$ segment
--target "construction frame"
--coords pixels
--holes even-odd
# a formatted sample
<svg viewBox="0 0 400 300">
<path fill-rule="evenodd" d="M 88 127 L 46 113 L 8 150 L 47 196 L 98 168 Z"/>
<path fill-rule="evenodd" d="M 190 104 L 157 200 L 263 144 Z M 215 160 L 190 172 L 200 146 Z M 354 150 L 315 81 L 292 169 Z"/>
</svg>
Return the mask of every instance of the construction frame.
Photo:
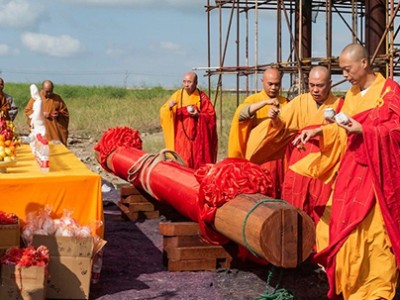
<svg viewBox="0 0 400 300">
<path fill-rule="evenodd" d="M 208 52 L 208 67 L 197 68 L 204 70 L 208 80 L 209 95 L 214 90 L 214 105 L 222 95 L 223 79 L 227 76 L 236 76 L 235 89 L 237 96 L 237 104 L 239 104 L 239 93 L 244 92 L 248 93 L 259 90 L 257 76 L 271 66 L 277 67 L 286 75 L 290 76 L 290 85 L 297 84 L 299 94 L 307 90 L 306 81 L 308 73 L 312 66 L 319 65 L 324 65 L 331 71 L 332 75 L 340 75 L 341 71 L 338 64 L 338 53 L 333 51 L 334 37 L 343 35 L 343 26 L 348 32 L 348 37 L 345 41 L 345 45 L 352 43 L 359 43 L 365 46 L 371 55 L 371 63 L 373 67 L 387 77 L 393 78 L 400 75 L 400 49 L 399 26 L 400 5 L 399 1 L 387 0 L 330 0 L 324 1 L 302 0 L 207 0 L 205 7 L 207 18 Z M 259 33 L 261 18 L 266 16 L 270 18 L 273 14 L 275 21 L 275 51 L 274 58 L 269 58 L 270 62 L 260 63 L 265 57 L 259 53 L 260 46 L 269 47 L 271 40 L 264 41 Z M 324 26 L 325 42 L 324 49 L 318 56 L 313 53 L 313 23 L 318 14 L 324 17 Z M 229 66 L 227 62 L 228 49 L 233 50 L 236 61 Z M 218 76 L 213 88 L 211 78 Z M 334 82 L 334 86 L 341 84 L 344 80 Z M 216 19 L 218 24 L 218 29 L 212 24 Z M 219 40 L 214 44 L 213 36 Z M 337 30 L 338 23 L 341 23 L 341 28 Z M 250 81 L 250 77 L 254 78 L 253 85 Z M 249 26 L 252 20 L 254 27 Z M 251 50 L 255 53 L 250 57 Z M 235 41 L 231 43 L 232 35 Z M 283 49 L 290 49 L 284 53 Z"/>
</svg>

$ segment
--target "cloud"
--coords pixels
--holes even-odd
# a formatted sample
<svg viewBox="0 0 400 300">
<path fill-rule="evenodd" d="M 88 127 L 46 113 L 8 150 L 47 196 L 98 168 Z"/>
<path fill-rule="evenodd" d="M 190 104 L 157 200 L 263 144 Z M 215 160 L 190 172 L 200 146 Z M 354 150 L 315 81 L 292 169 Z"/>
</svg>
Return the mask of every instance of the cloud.
<svg viewBox="0 0 400 300">
<path fill-rule="evenodd" d="M 186 52 L 181 45 L 168 41 L 163 41 L 165 42 L 161 42 L 157 47 L 159 49 L 164 50 L 168 52 L 173 54 L 184 55 Z"/>
<path fill-rule="evenodd" d="M 0 56 L 5 56 L 17 54 L 19 53 L 19 49 L 14 49 L 10 48 L 7 44 L 0 44 Z"/>
<path fill-rule="evenodd" d="M 40 20 L 40 18 L 44 13 L 44 9 L 34 1 L 20 0 L 0 0 L 0 26 L 4 27 L 21 28 L 25 28 L 29 27 L 36 26 Z"/>
<path fill-rule="evenodd" d="M 198 1 L 184 0 L 165 0 L 161 1 L 157 0 L 65 0 L 63 2 L 80 4 L 84 5 L 105 6 L 119 7 L 144 8 L 156 8 L 160 9 L 162 8 L 187 10 L 188 9 L 203 7 L 203 5 L 200 5 Z"/>
<path fill-rule="evenodd" d="M 79 40 L 73 38 L 67 35 L 62 35 L 57 37 L 44 34 L 41 34 L 28 32 L 21 35 L 22 42 L 27 48 L 35 52 L 46 54 L 50 56 L 59 57 L 68 57 L 72 56 L 80 51 L 80 44 Z"/>
</svg>

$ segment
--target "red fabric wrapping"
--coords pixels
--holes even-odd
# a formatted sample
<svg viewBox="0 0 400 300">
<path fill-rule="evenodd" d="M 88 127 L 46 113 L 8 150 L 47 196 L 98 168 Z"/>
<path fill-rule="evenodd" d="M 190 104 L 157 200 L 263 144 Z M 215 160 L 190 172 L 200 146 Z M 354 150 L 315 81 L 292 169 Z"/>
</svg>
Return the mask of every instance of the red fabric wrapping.
<svg viewBox="0 0 400 300">
<path fill-rule="evenodd" d="M 271 175 L 263 170 L 259 165 L 252 163 L 247 160 L 238 158 L 228 158 L 214 165 L 209 164 L 202 167 L 195 172 L 195 175 L 200 184 L 198 204 L 199 208 L 199 223 L 203 234 L 207 241 L 213 244 L 223 244 L 229 240 L 212 230 L 210 226 L 214 220 L 217 208 L 240 194 L 249 194 L 260 193 L 266 195 L 271 195 L 273 187 L 271 183 L 272 181 Z"/>
<path fill-rule="evenodd" d="M 124 147 L 142 149 L 142 142 L 139 131 L 126 127 L 115 127 L 107 130 L 103 135 L 101 139 L 98 143 L 93 149 L 99 153 L 99 161 L 103 168 L 109 172 L 113 172 L 107 166 L 106 162 L 107 158 L 113 151 L 119 147 Z"/>
<path fill-rule="evenodd" d="M 188 218 L 199 223 L 204 236 L 210 243 L 219 244 L 227 242 L 226 238 L 212 230 L 216 209 L 239 194 L 249 194 L 258 193 L 271 196 L 272 192 L 271 175 L 259 166 L 244 159 L 228 158 L 216 164 L 207 164 L 195 171 L 172 161 L 161 161 L 153 167 L 147 183 L 140 182 L 141 175 L 131 182 L 137 187 L 142 188 L 143 184 L 149 186 L 155 198 L 166 203 Z M 142 144 L 133 141 L 132 137 L 137 135 L 131 130 L 109 129 L 95 147 L 104 168 L 119 177 L 129 181 L 130 175 L 130 170 L 146 153 L 138 149 L 125 146 L 129 144 Z M 146 165 L 141 169 L 144 174 L 143 178 L 148 178 L 146 174 L 149 170 Z M 124 134 L 130 136 L 125 139 Z M 122 143 L 122 147 L 117 146 Z M 116 133 L 117 137 L 112 136 Z"/>
</svg>

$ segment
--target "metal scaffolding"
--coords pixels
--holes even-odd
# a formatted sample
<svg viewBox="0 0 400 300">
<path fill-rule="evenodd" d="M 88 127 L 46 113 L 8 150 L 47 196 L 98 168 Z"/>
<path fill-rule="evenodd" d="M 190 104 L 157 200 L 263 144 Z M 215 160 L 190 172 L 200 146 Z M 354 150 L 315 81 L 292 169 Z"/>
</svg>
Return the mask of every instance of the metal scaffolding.
<svg viewBox="0 0 400 300">
<path fill-rule="evenodd" d="M 239 90 L 249 92 L 253 90 L 258 90 L 257 79 L 251 89 L 250 77 L 257 78 L 257 74 L 261 73 L 270 66 L 277 66 L 286 76 L 290 76 L 290 84 L 294 83 L 295 77 L 299 81 L 300 92 L 304 92 L 305 86 L 304 79 L 313 65 L 325 65 L 330 69 L 332 74 L 341 74 L 338 62 L 338 53 L 333 52 L 333 46 L 337 44 L 335 40 L 339 39 L 346 44 L 354 42 L 364 45 L 370 53 L 372 66 L 388 77 L 400 76 L 400 52 L 399 25 L 400 5 L 399 1 L 387 0 L 364 0 L 360 1 L 350 0 L 330 0 L 324 1 L 302 0 L 218 0 L 212 1 L 208 0 L 205 9 L 207 14 L 208 40 L 208 66 L 202 68 L 208 77 L 209 93 L 211 95 L 211 76 L 217 76 L 217 82 L 214 90 L 215 102 L 222 93 L 223 78 L 236 76 L 236 84 L 237 98 L 239 102 Z M 315 44 L 312 34 L 314 30 L 319 32 L 318 40 L 322 40 L 322 34 L 325 43 Z M 267 23 L 273 28 L 265 28 L 259 24 L 267 19 L 273 20 L 275 24 Z M 227 62 L 228 51 L 232 51 L 235 61 L 229 66 Z M 261 29 L 273 34 L 273 38 L 265 39 L 265 35 L 260 34 Z M 260 54 L 261 50 L 267 48 L 270 62 L 266 62 L 266 55 Z M 317 54 L 313 50 L 316 45 L 320 49 Z M 218 22 L 218 27 L 211 22 Z M 321 28 L 321 18 L 323 22 L 323 28 Z M 275 49 L 269 45 L 275 44 Z M 218 40 L 215 44 L 213 38 Z"/>
</svg>

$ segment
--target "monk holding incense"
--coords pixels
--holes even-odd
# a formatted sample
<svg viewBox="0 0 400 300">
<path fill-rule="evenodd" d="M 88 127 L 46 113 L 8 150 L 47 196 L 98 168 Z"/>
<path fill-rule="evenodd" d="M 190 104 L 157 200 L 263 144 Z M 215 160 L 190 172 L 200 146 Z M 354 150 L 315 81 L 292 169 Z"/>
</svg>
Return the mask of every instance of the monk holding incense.
<svg viewBox="0 0 400 300">
<path fill-rule="evenodd" d="M 45 119 L 46 135 L 47 140 L 57 140 L 67 146 L 68 131 L 69 119 L 69 113 L 66 105 L 62 98 L 58 95 L 53 92 L 54 86 L 53 82 L 49 80 L 45 80 L 42 84 L 42 87 L 40 91 L 40 96 L 42 99 L 42 108 L 44 119 Z M 25 114 L 28 120 L 28 125 L 30 125 L 30 120 L 29 116 L 33 113 L 33 105 L 35 100 L 32 97 L 28 102 L 28 103 L 25 109 Z"/>
<path fill-rule="evenodd" d="M 238 106 L 234 115 L 231 125 L 228 149 L 228 157 L 239 158 L 245 158 L 246 151 L 249 139 L 252 133 L 262 121 L 267 120 L 269 110 L 273 105 L 278 112 L 289 101 L 284 97 L 280 96 L 281 83 L 282 73 L 276 68 L 268 68 L 263 74 L 261 81 L 263 85 L 263 89 L 259 92 L 249 96 L 245 100 L 242 104 Z M 274 197 L 280 197 L 280 191 L 283 178 L 284 163 L 282 159 L 278 159 L 280 160 L 267 162 L 262 167 L 271 174 L 274 187 Z"/>
<path fill-rule="evenodd" d="M 207 163 L 215 163 L 217 158 L 218 139 L 216 128 L 216 114 L 214 108 L 207 95 L 202 91 L 197 88 L 198 81 L 196 72 L 187 72 L 183 78 L 183 88 L 176 91 L 160 109 L 160 119 L 165 141 L 165 147 L 178 153 L 189 168 L 196 169 Z"/>
<path fill-rule="evenodd" d="M 386 79 L 380 74 L 373 71 L 369 62 L 369 55 L 364 47 L 358 44 L 350 44 L 343 49 L 339 58 L 339 64 L 344 76 L 352 85 L 346 95 L 341 114 L 335 116 L 335 122 L 304 131 L 292 142 L 297 145 L 313 142 L 315 137 L 319 137 L 320 154 L 308 160 L 308 166 L 298 166 L 297 171 L 304 175 L 319 178 L 326 182 L 333 180 L 333 189 L 329 201 L 332 205 L 329 228 L 329 244 L 315 255 L 315 260 L 324 266 L 327 272 L 329 287 L 328 298 L 333 299 L 337 295 L 342 294 L 344 299 L 393 299 L 396 291 L 400 261 L 400 159 L 399 154 L 400 146 L 400 86 L 391 79 Z"/>
</svg>

